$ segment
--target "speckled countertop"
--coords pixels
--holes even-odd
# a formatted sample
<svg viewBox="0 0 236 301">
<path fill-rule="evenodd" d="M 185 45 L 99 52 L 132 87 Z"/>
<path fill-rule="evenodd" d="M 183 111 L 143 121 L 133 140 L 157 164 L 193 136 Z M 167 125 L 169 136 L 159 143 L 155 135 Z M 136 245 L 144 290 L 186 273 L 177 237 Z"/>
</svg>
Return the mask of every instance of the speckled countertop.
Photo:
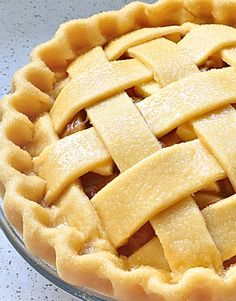
<svg viewBox="0 0 236 301">
<path fill-rule="evenodd" d="M 0 0 L 0 99 L 10 90 L 12 76 L 15 70 L 27 63 L 30 51 L 35 46 L 50 39 L 60 24 L 71 19 L 85 17 L 104 10 L 117 9 L 127 3 L 132 2 L 122 0 L 116 1 L 108 0 L 104 1 L 100 0 L 66 0 L 60 1 L 54 0 L 50 1 L 24 0 Z M 75 300 L 61 291 L 32 269 L 20 256 L 13 248 L 0 230 L 0 300 L 11 301 L 46 300 L 50 301 L 57 300 L 70 301 Z M 155 1 L 145 1 L 151 3 Z"/>
</svg>

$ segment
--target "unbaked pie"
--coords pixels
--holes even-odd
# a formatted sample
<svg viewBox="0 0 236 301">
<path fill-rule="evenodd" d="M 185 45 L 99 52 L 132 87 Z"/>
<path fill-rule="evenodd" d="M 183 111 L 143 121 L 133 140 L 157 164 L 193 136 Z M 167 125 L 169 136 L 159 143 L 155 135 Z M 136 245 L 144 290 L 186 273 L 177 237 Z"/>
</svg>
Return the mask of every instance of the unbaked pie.
<svg viewBox="0 0 236 301">
<path fill-rule="evenodd" d="M 164 0 L 152 5 L 135 2 L 116 12 L 107 12 L 82 20 L 75 20 L 62 25 L 52 40 L 33 49 L 30 64 L 17 72 L 13 81 L 13 92 L 1 101 L 0 146 L 0 178 L 4 188 L 4 210 L 9 221 L 17 230 L 22 232 L 25 243 L 32 253 L 55 265 L 61 278 L 74 285 L 89 287 L 120 300 L 236 300 L 236 112 L 234 106 L 236 102 L 236 2 L 232 0 Z"/>
</svg>

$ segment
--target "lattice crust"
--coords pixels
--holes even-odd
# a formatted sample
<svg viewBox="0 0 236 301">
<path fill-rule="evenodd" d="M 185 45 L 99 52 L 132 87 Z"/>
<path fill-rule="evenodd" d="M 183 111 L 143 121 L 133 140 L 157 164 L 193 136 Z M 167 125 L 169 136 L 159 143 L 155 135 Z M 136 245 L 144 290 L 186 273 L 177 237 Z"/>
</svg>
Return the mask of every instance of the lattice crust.
<svg viewBox="0 0 236 301">
<path fill-rule="evenodd" d="M 227 192 L 221 197 L 221 184 L 216 181 L 228 178 L 236 189 L 235 156 L 236 113 L 232 103 L 236 103 L 236 29 L 225 25 L 236 26 L 236 3 L 232 0 L 162 0 L 155 4 L 133 3 L 117 12 L 103 13 L 84 20 L 75 20 L 62 25 L 52 40 L 33 49 L 30 64 L 15 73 L 13 84 L 13 93 L 0 102 L 0 167 L 1 192 L 4 196 L 4 210 L 9 221 L 22 234 L 27 247 L 36 255 L 56 265 L 59 276 L 72 284 L 89 287 L 121 300 L 235 300 L 236 268 L 233 264 L 228 270 L 222 270 L 223 263 L 236 255 L 235 195 L 225 198 L 233 190 L 228 182 Z M 113 173 L 114 163 L 121 174 L 96 194 L 90 201 L 84 191 L 79 178 L 90 171 L 107 177 Z M 145 226 L 151 227 L 154 236 L 134 251 L 130 257 L 119 256 L 119 249 L 129 243 L 135 233 Z M 87 117 L 79 131 L 66 136 L 65 128 L 81 111 L 85 110 Z M 205 23 L 226 24 L 222 25 L 198 25 Z M 209 67 L 218 68 L 228 66 L 222 69 L 204 70 Z M 86 129 L 88 119 L 91 127 Z"/>
</svg>

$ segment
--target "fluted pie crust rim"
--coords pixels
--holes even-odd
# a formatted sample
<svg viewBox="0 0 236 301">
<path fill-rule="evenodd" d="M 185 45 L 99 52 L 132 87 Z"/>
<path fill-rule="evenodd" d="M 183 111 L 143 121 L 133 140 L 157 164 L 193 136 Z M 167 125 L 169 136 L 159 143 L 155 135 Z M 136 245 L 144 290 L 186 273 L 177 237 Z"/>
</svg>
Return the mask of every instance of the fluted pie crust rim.
<svg viewBox="0 0 236 301">
<path fill-rule="evenodd" d="M 105 44 L 115 38 L 140 28 L 153 26 L 180 25 L 186 22 L 223 24 L 236 26 L 236 2 L 232 0 L 163 0 L 151 5 L 139 2 L 132 3 L 118 11 L 102 13 L 83 20 L 75 20 L 62 24 L 52 40 L 37 47 L 31 52 L 31 61 L 28 65 L 17 71 L 14 77 L 12 87 L 12 94 L 5 96 L 0 105 L 0 177 L 4 199 L 4 211 L 9 221 L 18 231 L 22 231 L 25 244 L 35 255 L 55 264 L 60 277 L 71 284 L 89 287 L 120 300 L 226 300 L 234 300 L 236 296 L 236 267 L 232 266 L 224 275 L 218 275 L 213 270 L 204 268 L 193 268 L 184 273 L 183 277 L 176 283 L 171 283 L 167 274 L 150 267 L 144 267 L 128 270 L 122 260 L 117 257 L 111 246 L 104 240 L 97 241 L 98 247 L 102 246 L 100 251 L 85 255 L 78 255 L 87 243 L 89 238 L 79 231 L 67 225 L 60 227 L 54 226 L 52 209 L 45 208 L 38 204 L 44 197 L 45 191 L 45 182 L 39 177 L 26 171 L 32 170 L 32 159 L 25 146 L 31 142 L 34 128 L 32 120 L 50 109 L 53 102 L 50 93 L 56 81 L 56 69 L 63 70 L 80 54 L 96 46 Z"/>
</svg>

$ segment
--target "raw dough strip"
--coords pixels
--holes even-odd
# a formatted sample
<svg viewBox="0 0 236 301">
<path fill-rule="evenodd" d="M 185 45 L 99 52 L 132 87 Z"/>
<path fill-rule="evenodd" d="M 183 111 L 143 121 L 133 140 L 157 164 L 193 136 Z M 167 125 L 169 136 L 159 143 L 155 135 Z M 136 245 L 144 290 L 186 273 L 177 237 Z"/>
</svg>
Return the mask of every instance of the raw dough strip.
<svg viewBox="0 0 236 301">
<path fill-rule="evenodd" d="M 94 128 L 89 128 L 89 129 L 78 132 L 63 139 L 58 141 L 44 149 L 40 156 L 34 159 L 34 169 L 40 177 L 46 180 L 47 184 L 47 192 L 45 197 L 45 201 L 47 205 L 51 204 L 64 189 L 75 180 L 84 174 L 104 164 L 111 162 L 111 158 L 97 134 Z"/>
<path fill-rule="evenodd" d="M 107 63 L 108 61 L 102 47 L 98 46 L 88 52 L 84 54 L 79 56 L 69 67 L 67 70 L 68 73 L 71 78 L 74 78 L 79 75 L 83 72 L 95 66 L 98 68 L 103 65 Z"/>
<path fill-rule="evenodd" d="M 155 94 L 136 104 L 156 137 L 160 137 L 166 134 L 180 125 L 201 115 L 225 105 L 236 102 L 236 80 L 235 82 L 236 70 L 232 67 L 229 68 L 217 69 L 192 75 L 178 81 L 162 89 Z"/>
<path fill-rule="evenodd" d="M 226 62 L 228 64 L 232 66 L 236 66 L 236 47 L 232 47 L 234 48 L 227 48 L 222 50 L 221 53 L 222 60 Z"/>
<path fill-rule="evenodd" d="M 115 60 L 122 56 L 128 49 L 132 47 L 149 41 L 157 38 L 169 35 L 175 33 L 179 33 L 182 35 L 184 35 L 192 29 L 198 25 L 190 23 L 186 23 L 180 26 L 170 26 L 158 28 L 143 28 L 132 32 L 122 36 L 110 42 L 105 49 L 105 53 L 107 57 L 110 61 Z"/>
<path fill-rule="evenodd" d="M 126 93 L 122 93 L 117 95 L 87 109 L 88 116 L 101 138 L 115 163 L 121 172 L 122 172 L 129 168 L 140 161 L 144 158 L 158 151 L 161 147 L 158 141 L 152 133 L 138 110 Z"/>
<path fill-rule="evenodd" d="M 150 130 L 139 112 L 126 93 L 122 93 L 107 99 L 100 103 L 94 105 L 87 109 L 88 116 L 104 143 L 120 171 L 124 171 L 139 161 L 155 152 L 161 148 L 157 140 Z M 70 67 L 68 71 L 71 75 L 73 79 L 84 70 L 85 66 L 89 69 L 96 65 L 96 66 L 108 63 L 107 59 L 102 48 L 101 47 L 97 47 L 84 55 L 78 58 L 74 64 Z M 144 150 L 140 153 L 140 149 Z"/>
<path fill-rule="evenodd" d="M 137 95 L 142 97 L 145 98 L 152 95 L 153 94 L 158 92 L 161 88 L 160 83 L 157 82 L 153 80 L 146 83 L 143 83 L 134 87 L 135 91 Z"/>
<path fill-rule="evenodd" d="M 138 163 L 115 179 L 95 196 L 92 201 L 113 244 L 116 248 L 125 244 L 129 237 L 135 233 L 140 227 L 163 210 L 167 208 L 193 193 L 209 185 L 211 182 L 216 181 L 225 177 L 224 171 L 213 157 L 203 146 L 198 139 L 188 142 L 172 146 L 159 151 Z"/>
<path fill-rule="evenodd" d="M 183 50 L 179 48 L 177 44 L 169 40 L 161 38 L 151 41 L 129 49 L 128 51 L 128 55 L 139 60 L 150 69 L 151 69 L 154 75 L 154 79 L 160 83 L 162 87 L 194 73 L 200 72 L 198 68 Z"/>
<path fill-rule="evenodd" d="M 66 85 L 57 98 L 50 112 L 50 115 L 52 119 L 55 131 L 59 134 L 65 126 L 80 110 L 106 98 L 114 95 L 138 84 L 152 79 L 152 73 L 141 63 L 134 59 L 127 60 L 112 62 L 107 62 L 101 65 L 99 64 L 81 73 L 71 80 L 69 84 Z"/>
<path fill-rule="evenodd" d="M 101 229 L 100 222 L 96 212 L 83 190 L 79 181 L 69 186 L 60 196 L 57 202 L 52 207 L 55 226 L 60 225 L 68 225 L 81 231 L 85 234 L 87 238 L 94 236 L 99 235 L 99 229 Z"/>
<path fill-rule="evenodd" d="M 187 52 L 188 56 L 198 65 L 200 65 L 211 55 L 215 53 L 223 48 L 231 46 L 236 45 L 236 29 L 225 25 L 213 24 L 215 25 L 202 25 L 192 29 L 178 44 L 180 48 Z"/>
<path fill-rule="evenodd" d="M 194 129 L 196 133 L 200 140 L 204 143 L 219 162 L 224 169 L 229 179 L 235 190 L 236 190 L 236 138 L 236 110 L 231 106 L 225 107 L 227 108 L 220 109 L 200 118 L 192 123 Z"/>
<path fill-rule="evenodd" d="M 107 99 L 100 103 L 94 105 L 87 109 L 88 117 L 100 136 L 112 157 L 121 172 L 127 169 L 144 158 L 159 150 L 161 147 L 157 140 L 143 119 L 136 107 L 126 93 L 122 93 Z M 68 70 L 72 78 L 82 71 L 85 65 L 87 69 L 94 65 L 105 64 L 107 60 L 102 49 L 97 47 L 85 55 L 79 58 Z M 162 259 L 156 261 L 156 265 L 160 260 L 168 266 L 165 259 L 158 239 L 154 239 L 151 245 L 155 250 L 159 250 L 159 255 L 162 255 Z M 146 265 L 149 260 L 145 252 L 147 252 L 146 247 L 139 249 L 138 254 L 142 253 L 141 259 L 139 257 L 139 262 Z M 139 255 L 134 255 L 135 258 Z"/>
<path fill-rule="evenodd" d="M 191 200 L 176 205 L 168 209 L 153 219 L 151 223 L 162 244 L 166 258 L 173 272 L 182 273 L 189 268 L 200 265 L 207 267 L 211 265 L 215 267 L 217 262 L 219 268 L 219 256 L 213 256 L 214 252 L 216 255 L 216 249 L 211 242 L 209 233 L 207 232 L 198 208 Z M 200 139 L 210 150 L 222 165 L 233 186 L 236 187 L 236 178 L 234 162 L 236 145 L 234 144 L 236 133 L 236 112 L 233 107 L 229 106 L 215 111 L 191 123 L 194 129 Z M 235 196 L 221 201 L 203 210 L 206 220 L 208 228 L 218 247 L 224 260 L 227 260 L 236 255 L 236 250 L 235 246 L 236 226 L 235 218 L 236 210 L 236 197 Z M 204 244 L 208 235 L 209 237 L 208 241 L 210 246 Z M 202 225 L 202 229 L 198 229 L 200 221 Z M 217 260 L 214 265 L 211 259 Z M 195 235 L 201 232 L 201 236 Z"/>
<path fill-rule="evenodd" d="M 202 211 L 209 231 L 215 242 L 217 247 L 221 253 L 223 261 L 227 260 L 231 258 L 236 255 L 236 218 L 235 220 L 236 212 L 236 195 L 232 195 L 234 196 L 229 197 L 209 206 Z"/>
<path fill-rule="evenodd" d="M 158 237 L 155 237 L 151 240 L 145 245 L 138 250 L 132 255 L 128 258 L 128 263 L 131 269 L 141 265 L 149 266 L 154 267 L 165 270 L 170 271 L 170 268 L 164 254 L 163 249 L 159 240 Z"/>
<path fill-rule="evenodd" d="M 165 256 L 173 273 L 174 280 L 178 280 L 186 270 L 198 266 L 214 268 L 218 272 L 222 267 L 222 263 L 220 254 L 216 247 L 212 238 L 209 233 L 202 215 L 199 209 L 193 199 L 190 197 L 186 199 L 162 212 L 150 221 L 156 233 L 160 240 L 163 247 Z"/>
</svg>

